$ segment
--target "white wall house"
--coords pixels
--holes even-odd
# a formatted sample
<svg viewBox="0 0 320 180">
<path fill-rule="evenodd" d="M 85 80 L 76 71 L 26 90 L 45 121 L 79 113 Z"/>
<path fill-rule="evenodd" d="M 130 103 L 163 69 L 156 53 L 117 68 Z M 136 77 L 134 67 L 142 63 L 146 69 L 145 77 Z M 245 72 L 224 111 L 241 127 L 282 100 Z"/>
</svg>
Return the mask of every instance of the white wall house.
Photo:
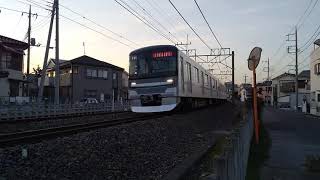
<svg viewBox="0 0 320 180">
<path fill-rule="evenodd" d="M 295 109 L 296 105 L 296 95 L 295 91 L 296 81 L 295 74 L 285 73 L 282 74 L 272 79 L 272 89 L 271 104 L 278 107 L 282 108 L 286 108 Z M 310 72 L 309 70 L 305 70 L 298 74 L 298 107 L 300 107 L 301 108 L 303 104 L 303 100 L 306 99 L 308 104 L 310 101 Z"/>
<path fill-rule="evenodd" d="M 320 39 L 319 39 L 314 42 L 314 45 L 315 47 L 311 54 L 310 68 L 311 70 L 311 98 L 310 109 L 310 113 L 316 115 L 320 115 Z"/>
</svg>

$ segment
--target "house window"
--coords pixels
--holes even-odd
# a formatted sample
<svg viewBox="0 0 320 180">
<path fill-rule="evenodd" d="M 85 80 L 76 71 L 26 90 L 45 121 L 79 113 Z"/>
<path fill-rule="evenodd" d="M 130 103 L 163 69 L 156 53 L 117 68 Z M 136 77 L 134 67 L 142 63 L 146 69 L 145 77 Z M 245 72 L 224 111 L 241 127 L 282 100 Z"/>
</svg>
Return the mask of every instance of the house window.
<svg viewBox="0 0 320 180">
<path fill-rule="evenodd" d="M 10 68 L 11 64 L 11 60 L 12 58 L 10 53 L 3 52 L 1 58 L 1 68 L 5 69 Z"/>
<path fill-rule="evenodd" d="M 73 74 L 78 74 L 79 72 L 79 71 L 78 67 L 73 67 L 72 70 L 73 68 L 72 72 L 73 70 Z"/>
<path fill-rule="evenodd" d="M 320 73 L 320 63 L 318 63 L 314 65 L 314 74 L 319 75 Z"/>
<path fill-rule="evenodd" d="M 108 71 L 104 70 L 103 73 L 103 77 L 104 79 L 108 79 Z"/>
<path fill-rule="evenodd" d="M 113 73 L 113 80 L 116 80 L 117 77 L 116 73 Z"/>
<path fill-rule="evenodd" d="M 94 78 L 98 77 L 97 70 L 95 69 L 87 69 L 87 77 L 93 77 Z"/>
<path fill-rule="evenodd" d="M 92 77 L 97 77 L 97 70 L 93 69 L 95 70 L 92 70 Z"/>
<path fill-rule="evenodd" d="M 103 78 L 103 70 L 98 70 L 98 76 L 99 78 Z"/>
</svg>

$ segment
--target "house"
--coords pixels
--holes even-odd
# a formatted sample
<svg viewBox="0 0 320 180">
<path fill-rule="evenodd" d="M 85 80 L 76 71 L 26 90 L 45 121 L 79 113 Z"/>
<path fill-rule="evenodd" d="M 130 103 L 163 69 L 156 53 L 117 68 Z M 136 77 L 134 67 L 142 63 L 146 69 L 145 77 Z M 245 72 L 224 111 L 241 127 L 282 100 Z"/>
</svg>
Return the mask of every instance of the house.
<svg viewBox="0 0 320 180">
<path fill-rule="evenodd" d="M 310 94 L 311 98 L 310 109 L 310 113 L 316 115 L 320 116 L 320 39 L 319 39 L 314 42 L 314 49 L 311 54 L 310 69 L 312 72 L 310 73 L 311 87 Z"/>
<path fill-rule="evenodd" d="M 24 42 L 0 35 L 0 92 L 0 96 L 3 101 L 11 101 L 10 99 L 22 98 L 23 94 L 23 88 L 26 81 L 24 77 L 23 70 L 23 64 L 24 50 L 28 49 L 28 44 Z"/>
<path fill-rule="evenodd" d="M 295 74 L 288 73 L 284 73 L 272 79 L 272 89 L 271 104 L 278 107 L 295 109 L 296 105 L 296 100 L 295 96 L 296 96 L 295 90 L 296 84 L 296 78 Z M 298 107 L 302 107 L 304 99 L 308 101 L 309 103 L 310 95 L 310 72 L 309 70 L 305 70 L 298 74 Z"/>
<path fill-rule="evenodd" d="M 125 73 L 124 69 L 97 59 L 84 55 L 71 60 L 59 60 L 60 64 L 60 103 L 75 103 L 79 102 L 82 98 L 95 98 L 101 102 L 108 101 L 112 99 L 119 100 L 127 99 L 128 79 L 127 73 Z M 51 59 L 48 64 L 47 69 L 44 85 L 44 97 L 48 98 L 52 102 L 54 98 L 54 83 L 55 73 L 54 69 L 55 63 L 54 59 Z"/>
<path fill-rule="evenodd" d="M 261 95 L 261 97 L 264 103 L 269 104 L 271 104 L 272 88 L 272 81 L 265 81 L 261 83 L 257 83 L 257 90 Z"/>
</svg>

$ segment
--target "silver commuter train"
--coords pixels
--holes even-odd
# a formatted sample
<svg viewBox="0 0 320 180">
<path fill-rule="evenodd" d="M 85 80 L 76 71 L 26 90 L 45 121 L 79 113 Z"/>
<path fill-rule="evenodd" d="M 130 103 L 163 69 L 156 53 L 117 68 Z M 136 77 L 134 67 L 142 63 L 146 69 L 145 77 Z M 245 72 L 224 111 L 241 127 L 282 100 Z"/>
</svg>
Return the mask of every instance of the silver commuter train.
<svg viewBox="0 0 320 180">
<path fill-rule="evenodd" d="M 170 111 L 180 106 L 197 107 L 227 99 L 226 89 L 224 85 L 216 78 L 212 75 L 199 64 L 185 54 L 176 47 L 169 45 L 158 45 L 138 49 L 130 53 L 129 58 L 129 98 L 131 106 L 131 110 L 134 112 L 159 112 Z"/>
</svg>

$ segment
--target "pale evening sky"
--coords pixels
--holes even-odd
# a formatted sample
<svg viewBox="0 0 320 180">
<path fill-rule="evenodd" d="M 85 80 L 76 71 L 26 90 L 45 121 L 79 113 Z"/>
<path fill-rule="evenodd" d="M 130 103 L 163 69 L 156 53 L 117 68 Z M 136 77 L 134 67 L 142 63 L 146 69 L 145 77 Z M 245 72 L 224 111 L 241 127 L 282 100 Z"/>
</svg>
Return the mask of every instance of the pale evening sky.
<svg viewBox="0 0 320 180">
<path fill-rule="evenodd" d="M 285 55 L 287 45 L 292 45 L 292 41 L 284 44 L 286 36 L 298 21 L 300 17 L 304 14 L 305 18 L 300 21 L 300 27 L 298 31 L 298 47 L 303 46 L 315 32 L 319 25 L 320 6 L 317 0 L 280 0 L 270 0 L 266 1 L 248 0 L 197 0 L 207 19 L 223 46 L 235 51 L 236 83 L 243 83 L 245 73 L 251 78 L 251 74 L 247 69 L 247 59 L 251 49 L 256 46 L 263 48 L 261 61 L 265 61 L 270 57 L 271 74 L 278 75 L 288 69 L 284 66 L 292 61 L 293 55 Z M 89 29 L 83 27 L 62 17 L 60 19 L 60 58 L 68 60 L 83 55 L 83 41 L 86 45 L 86 55 L 120 66 L 128 70 L 128 54 L 133 50 L 140 47 L 159 44 L 173 44 L 152 30 L 133 16 L 113 0 L 60 0 L 61 4 L 118 33 L 138 45 L 129 42 L 117 36 L 60 6 L 61 15 L 75 20 L 98 31 L 128 44 L 134 48 L 128 47 L 108 38 Z M 199 54 L 208 53 L 208 49 L 196 36 L 183 21 L 167 0 L 122 0 L 147 17 L 146 10 L 164 26 L 180 41 L 185 41 L 187 33 L 192 44 L 190 48 L 196 48 Z M 27 31 L 28 20 L 27 15 L 7 10 L 1 7 L 11 8 L 17 10 L 28 11 L 28 0 L 0 0 L 0 33 L 2 35 L 17 39 L 23 40 Z M 211 47 L 217 48 L 218 44 L 214 39 L 193 0 L 171 0 L 190 24 Z M 46 42 L 50 19 L 46 10 L 33 6 L 32 12 L 46 17 L 32 18 L 32 36 L 45 47 Z M 31 47 L 31 67 L 42 66 L 44 55 L 44 47 Z M 309 55 L 313 47 L 312 45 L 299 55 L 302 69 L 308 69 Z M 267 64 L 263 62 L 258 66 L 258 81 L 266 77 L 266 73 L 261 71 Z M 30 0 L 43 5 L 48 4 L 45 0 Z M 135 1 L 139 3 L 146 11 L 141 10 Z M 304 13 L 308 6 L 313 11 Z M 54 57 L 54 50 L 51 50 L 50 57 Z M 53 34 L 51 45 L 55 43 Z M 283 47 L 275 54 L 282 43 Z M 163 28 L 154 22 L 161 29 Z"/>
</svg>

